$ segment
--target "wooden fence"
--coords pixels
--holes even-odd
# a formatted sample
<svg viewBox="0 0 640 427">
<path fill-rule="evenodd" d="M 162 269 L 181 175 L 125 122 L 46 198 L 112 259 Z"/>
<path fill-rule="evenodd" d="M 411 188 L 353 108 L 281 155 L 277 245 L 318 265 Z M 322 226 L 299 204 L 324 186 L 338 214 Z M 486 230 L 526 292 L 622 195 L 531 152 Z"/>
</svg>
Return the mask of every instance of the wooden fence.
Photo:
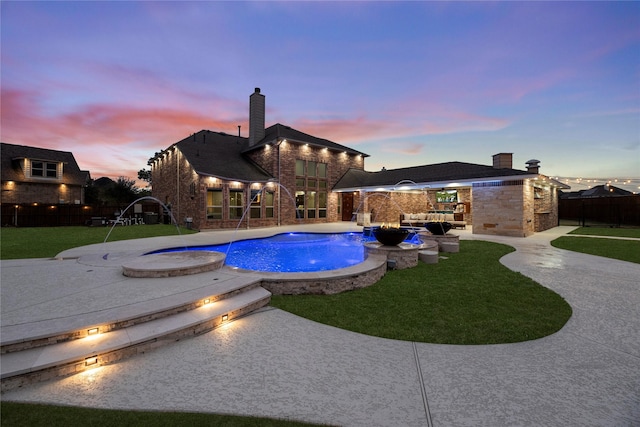
<svg viewBox="0 0 640 427">
<path fill-rule="evenodd" d="M 640 195 L 573 199 L 560 199 L 559 204 L 559 219 L 565 221 L 575 222 L 575 225 L 586 226 L 590 225 L 623 226 L 640 226 Z"/>
<path fill-rule="evenodd" d="M 118 215 L 116 215 L 128 206 L 101 206 L 66 204 L 51 205 L 15 204 L 9 204 L 3 203 L 1 207 L 0 225 L 5 226 L 32 227 L 96 225 L 101 222 L 98 218 L 108 221 L 116 219 Z M 132 206 L 125 212 L 124 217 L 130 217 L 147 218 L 148 222 L 163 221 L 163 209 L 158 203 L 151 202 L 147 203 L 140 203 L 138 208 Z"/>
</svg>

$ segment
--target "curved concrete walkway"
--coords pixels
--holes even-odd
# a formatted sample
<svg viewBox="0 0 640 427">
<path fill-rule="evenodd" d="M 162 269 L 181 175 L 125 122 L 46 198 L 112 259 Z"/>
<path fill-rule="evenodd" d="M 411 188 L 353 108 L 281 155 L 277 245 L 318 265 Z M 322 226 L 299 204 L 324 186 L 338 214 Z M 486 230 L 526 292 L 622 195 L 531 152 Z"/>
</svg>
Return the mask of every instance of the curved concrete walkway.
<svg viewBox="0 0 640 427">
<path fill-rule="evenodd" d="M 462 239 L 483 239 L 509 244 L 518 249 L 501 260 L 506 266 L 528 276 L 562 295 L 573 307 L 573 316 L 561 331 L 544 339 L 514 344 L 482 346 L 435 345 L 389 340 L 366 336 L 315 323 L 271 307 L 200 336 L 175 343 L 134 358 L 58 380 L 36 384 L 2 394 L 2 400 L 40 402 L 107 408 L 194 411 L 252 415 L 348 426 L 640 426 L 640 265 L 556 249 L 548 243 L 574 227 L 559 227 L 528 238 L 489 237 L 456 230 Z M 20 263 L 36 275 L 43 259 Z M 5 267 L 14 264 L 2 261 L 3 294 L 7 278 L 15 279 L 20 274 L 5 275 Z M 134 244 L 141 247 L 167 244 L 163 239 Z M 211 238 L 215 233 L 198 233 L 192 240 Z M 56 281 L 65 281 L 64 270 L 58 268 Z M 90 246 L 64 256 L 90 252 Z"/>
</svg>

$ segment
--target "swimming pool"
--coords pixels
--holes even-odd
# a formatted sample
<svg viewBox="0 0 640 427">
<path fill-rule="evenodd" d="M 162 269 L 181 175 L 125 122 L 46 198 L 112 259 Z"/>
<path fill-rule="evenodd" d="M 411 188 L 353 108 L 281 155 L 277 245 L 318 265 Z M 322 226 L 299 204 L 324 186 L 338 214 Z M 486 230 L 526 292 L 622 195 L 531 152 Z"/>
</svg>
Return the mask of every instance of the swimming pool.
<svg viewBox="0 0 640 427">
<path fill-rule="evenodd" d="M 152 253 L 173 252 L 189 250 L 200 250 L 221 252 L 226 254 L 225 265 L 248 270 L 268 272 L 311 272 L 331 270 L 349 267 L 363 262 L 366 258 L 363 243 L 376 239 L 371 236 L 360 233 L 283 233 L 266 238 L 243 240 L 223 244 L 164 249 Z"/>
</svg>

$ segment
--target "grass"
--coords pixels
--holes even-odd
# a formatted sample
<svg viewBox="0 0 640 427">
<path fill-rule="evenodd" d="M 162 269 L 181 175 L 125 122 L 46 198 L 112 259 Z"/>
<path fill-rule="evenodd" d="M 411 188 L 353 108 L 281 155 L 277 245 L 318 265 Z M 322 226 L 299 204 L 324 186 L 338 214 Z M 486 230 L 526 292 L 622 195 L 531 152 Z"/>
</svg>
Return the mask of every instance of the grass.
<svg viewBox="0 0 640 427">
<path fill-rule="evenodd" d="M 557 248 L 594 255 L 636 263 L 640 263 L 640 240 L 624 240 L 593 237 L 578 237 L 562 236 L 552 241 L 551 245 Z"/>
<path fill-rule="evenodd" d="M 272 296 L 271 305 L 315 321 L 360 333 L 387 338 L 420 342 L 450 344 L 489 344 L 519 342 L 543 337 L 558 331 L 570 318 L 572 311 L 567 302 L 557 294 L 523 275 L 508 269 L 499 263 L 499 259 L 515 249 L 509 246 L 483 241 L 460 241 L 460 253 L 447 254 L 448 258 L 432 265 L 421 263 L 415 268 L 388 272 L 382 280 L 370 287 L 334 295 Z"/>
<path fill-rule="evenodd" d="M 187 426 L 191 427 L 206 426 L 247 427 L 293 427 L 312 426 L 317 425 L 292 421 L 263 418 L 199 413 L 139 411 L 98 409 L 38 404 L 28 404 L 2 401 L 1 406 L 1 426 L 58 427 L 73 427 L 77 426 L 88 427 L 94 426 L 105 427 L 133 426 L 140 427 L 172 427 Z"/>
<path fill-rule="evenodd" d="M 76 247 L 103 242 L 112 227 L 68 226 L 70 227 L 33 227 L 17 228 L 3 227 L 0 231 L 0 260 L 31 258 L 50 258 L 65 250 Z M 157 225 L 125 226 L 115 226 L 109 237 L 108 241 L 125 240 L 161 236 L 178 235 L 178 230 L 175 225 L 155 224 Z M 196 231 L 180 227 L 180 234 L 190 234 Z"/>
<path fill-rule="evenodd" d="M 583 235 L 590 235 L 612 237 L 640 238 L 640 228 L 622 228 L 600 227 L 580 227 L 573 231 L 568 234 Z"/>
</svg>

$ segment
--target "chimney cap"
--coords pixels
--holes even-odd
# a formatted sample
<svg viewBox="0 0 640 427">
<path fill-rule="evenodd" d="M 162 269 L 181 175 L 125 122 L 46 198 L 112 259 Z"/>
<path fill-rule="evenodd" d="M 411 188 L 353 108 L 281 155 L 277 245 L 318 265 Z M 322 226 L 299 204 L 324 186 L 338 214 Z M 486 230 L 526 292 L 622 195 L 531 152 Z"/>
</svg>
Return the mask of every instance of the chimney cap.
<svg viewBox="0 0 640 427">
<path fill-rule="evenodd" d="M 260 93 L 260 88 L 258 87 L 255 88 L 255 93 Z"/>
<path fill-rule="evenodd" d="M 540 162 L 539 160 L 535 159 L 531 159 L 526 162 L 526 165 L 531 166 L 537 166 Z"/>
</svg>

